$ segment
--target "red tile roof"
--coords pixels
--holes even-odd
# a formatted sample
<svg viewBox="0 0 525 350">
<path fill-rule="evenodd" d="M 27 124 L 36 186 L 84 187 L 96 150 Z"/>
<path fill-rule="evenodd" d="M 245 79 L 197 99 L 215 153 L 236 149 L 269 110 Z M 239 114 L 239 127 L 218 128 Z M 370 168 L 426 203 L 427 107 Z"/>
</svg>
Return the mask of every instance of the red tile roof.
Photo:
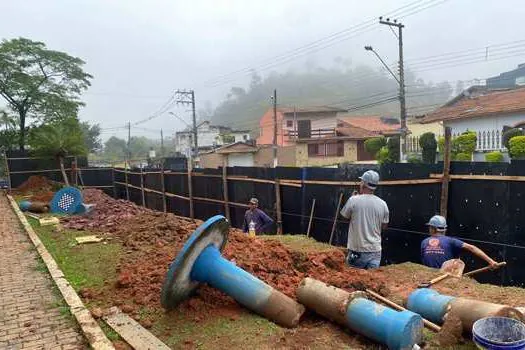
<svg viewBox="0 0 525 350">
<path fill-rule="evenodd" d="M 377 133 L 350 125 L 344 125 L 346 126 L 336 128 L 337 135 L 351 137 L 353 138 L 360 139 L 372 138 L 371 137 L 377 136 Z"/>
<path fill-rule="evenodd" d="M 525 88 L 520 88 L 511 90 L 503 90 L 483 91 L 479 94 L 470 96 L 466 95 L 456 97 L 455 99 L 426 116 L 421 122 L 426 123 L 459 119 L 479 117 L 495 114 L 502 114 L 525 111 Z"/>
<path fill-rule="evenodd" d="M 384 118 L 377 116 L 343 116 L 337 118 L 342 124 L 342 126 L 349 126 L 358 128 L 366 130 L 372 132 L 376 134 L 387 133 L 391 133 L 399 130 L 400 126 L 399 122 L 393 124 L 384 122 Z"/>
</svg>

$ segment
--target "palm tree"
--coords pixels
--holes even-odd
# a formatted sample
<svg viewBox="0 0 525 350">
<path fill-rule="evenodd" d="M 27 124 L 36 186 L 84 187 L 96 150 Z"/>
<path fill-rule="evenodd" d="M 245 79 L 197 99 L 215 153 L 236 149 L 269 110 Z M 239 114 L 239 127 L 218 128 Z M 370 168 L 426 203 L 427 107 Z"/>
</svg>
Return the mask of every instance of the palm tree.
<svg viewBox="0 0 525 350">
<path fill-rule="evenodd" d="M 41 126 L 32 130 L 29 136 L 29 145 L 33 153 L 38 156 L 49 157 L 54 157 L 59 160 L 60 168 L 65 184 L 69 187 L 69 183 L 64 166 L 64 157 L 69 156 L 85 155 L 87 152 L 83 133 L 77 118 L 70 118 L 65 120 Z"/>
</svg>

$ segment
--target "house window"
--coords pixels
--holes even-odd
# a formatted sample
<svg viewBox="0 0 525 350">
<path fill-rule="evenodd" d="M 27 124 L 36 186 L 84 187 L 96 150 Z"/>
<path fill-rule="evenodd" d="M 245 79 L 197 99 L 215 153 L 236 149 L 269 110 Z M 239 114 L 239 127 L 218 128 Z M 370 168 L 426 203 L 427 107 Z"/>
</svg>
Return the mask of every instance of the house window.
<svg viewBox="0 0 525 350">
<path fill-rule="evenodd" d="M 248 135 L 243 135 L 243 140 L 246 141 L 248 140 Z"/>
<path fill-rule="evenodd" d="M 308 157 L 324 157 L 326 156 L 331 157 L 340 157 L 344 156 L 344 142 L 333 142 L 331 143 L 309 144 L 308 147 Z"/>
<path fill-rule="evenodd" d="M 286 123 L 286 127 L 291 128 L 293 127 L 293 120 L 287 120 Z"/>
</svg>

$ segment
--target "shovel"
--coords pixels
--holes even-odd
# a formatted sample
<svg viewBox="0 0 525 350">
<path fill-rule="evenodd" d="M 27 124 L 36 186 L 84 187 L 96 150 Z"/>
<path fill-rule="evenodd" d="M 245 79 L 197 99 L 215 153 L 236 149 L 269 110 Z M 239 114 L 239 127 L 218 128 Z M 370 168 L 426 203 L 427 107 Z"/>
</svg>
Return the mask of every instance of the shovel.
<svg viewBox="0 0 525 350">
<path fill-rule="evenodd" d="M 427 282 L 420 283 L 417 288 L 428 288 L 437 283 L 449 277 L 450 276 L 460 278 L 461 277 L 465 266 L 464 262 L 459 259 L 452 259 L 444 262 L 440 270 L 442 272 L 444 272 L 444 274 L 433 279 Z"/>
<path fill-rule="evenodd" d="M 417 288 L 428 288 L 434 284 L 450 276 L 457 277 L 461 277 L 462 275 L 462 268 L 459 275 L 449 273 L 445 273 L 445 274 L 435 278 L 429 282 L 421 283 Z M 471 276 L 483 272 L 491 270 L 499 269 L 501 267 L 506 266 L 506 262 L 500 262 L 493 266 L 488 266 L 471 271 L 463 274 L 463 276 Z M 461 260 L 457 259 L 453 259 L 453 260 L 449 260 L 444 263 L 442 268 L 448 269 L 445 265 L 445 264 L 450 263 L 448 267 L 455 264 L 449 262 L 455 260 Z"/>
</svg>

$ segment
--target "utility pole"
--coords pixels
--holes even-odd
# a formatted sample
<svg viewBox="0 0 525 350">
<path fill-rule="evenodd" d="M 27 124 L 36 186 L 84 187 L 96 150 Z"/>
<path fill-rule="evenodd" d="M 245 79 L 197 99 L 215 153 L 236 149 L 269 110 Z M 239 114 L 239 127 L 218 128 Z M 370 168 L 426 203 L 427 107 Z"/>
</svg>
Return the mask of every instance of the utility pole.
<svg viewBox="0 0 525 350">
<path fill-rule="evenodd" d="M 193 135 L 193 144 L 194 142 L 193 151 L 193 159 L 197 158 L 198 152 L 198 137 L 196 117 L 195 99 L 195 95 L 194 90 L 177 90 L 175 94 L 176 94 L 176 103 L 184 105 L 191 105 L 192 109 L 192 119 L 193 123 L 192 127 Z"/>
<path fill-rule="evenodd" d="M 398 36 L 397 34 L 399 49 L 399 82 L 400 118 L 401 128 L 400 151 L 400 161 L 404 162 L 406 154 L 406 137 L 407 133 L 406 120 L 406 102 L 405 95 L 404 72 L 403 47 L 403 39 L 402 34 L 404 25 L 395 19 L 391 22 L 389 17 L 385 20 L 381 17 L 379 17 L 379 23 L 391 27 L 398 27 Z"/>
<path fill-rule="evenodd" d="M 277 153 L 277 100 L 277 94 L 276 89 L 274 89 L 273 96 L 271 97 L 273 104 L 273 167 L 276 168 L 278 164 Z"/>
</svg>

